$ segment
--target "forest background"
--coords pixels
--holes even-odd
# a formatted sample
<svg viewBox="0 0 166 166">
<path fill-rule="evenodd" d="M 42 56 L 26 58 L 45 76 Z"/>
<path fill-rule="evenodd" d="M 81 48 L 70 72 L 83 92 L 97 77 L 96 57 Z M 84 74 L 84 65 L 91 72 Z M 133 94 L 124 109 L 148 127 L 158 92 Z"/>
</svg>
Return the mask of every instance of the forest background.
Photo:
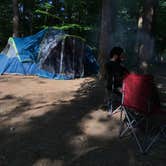
<svg viewBox="0 0 166 166">
<path fill-rule="evenodd" d="M 67 0 L 15 0 L 7 1 L 0 1 L 0 49 L 2 50 L 5 46 L 9 37 L 12 36 L 17 36 L 21 37 L 33 34 L 44 28 L 52 26 L 57 29 L 63 30 L 70 34 L 84 38 L 89 45 L 94 49 L 96 57 L 97 57 L 101 66 L 108 58 L 108 54 L 111 48 L 116 45 L 122 46 L 125 50 L 128 57 L 128 65 L 134 66 L 134 64 L 141 64 L 141 62 L 151 63 L 156 62 L 162 62 L 166 60 L 166 48 L 165 44 L 166 40 L 166 35 L 165 31 L 166 27 L 166 0 L 126 0 L 128 1 L 120 0 Z"/>
</svg>

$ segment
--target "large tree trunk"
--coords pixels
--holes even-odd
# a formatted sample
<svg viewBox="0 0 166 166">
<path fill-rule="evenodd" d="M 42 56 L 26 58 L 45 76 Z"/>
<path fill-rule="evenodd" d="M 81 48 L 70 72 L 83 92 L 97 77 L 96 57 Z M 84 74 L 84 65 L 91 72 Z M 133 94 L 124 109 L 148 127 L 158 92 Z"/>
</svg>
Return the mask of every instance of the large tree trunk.
<svg viewBox="0 0 166 166">
<path fill-rule="evenodd" d="M 35 4 L 34 0 L 24 0 L 23 6 L 24 5 L 23 11 L 24 19 L 24 23 L 25 25 L 24 26 L 26 29 L 28 33 L 28 35 L 33 33 L 33 27 L 32 22 L 33 24 L 32 20 L 33 22 L 33 15 L 32 10 Z"/>
<path fill-rule="evenodd" d="M 101 24 L 100 38 L 99 45 L 99 58 L 98 58 L 100 66 L 100 77 L 101 79 L 104 72 L 104 65 L 107 60 L 108 60 L 108 56 L 111 48 L 111 35 L 114 30 L 116 17 L 116 0 L 102 0 L 102 7 Z"/>
<path fill-rule="evenodd" d="M 149 71 L 149 65 L 150 61 L 154 56 L 155 53 L 154 48 L 155 43 L 154 39 L 155 31 L 155 22 L 156 8 L 158 5 L 158 0 L 145 0 L 144 5 L 143 14 L 139 17 L 138 24 L 138 28 L 137 47 L 137 53 L 138 57 L 137 68 L 139 72 L 144 73 L 148 73 Z"/>
<path fill-rule="evenodd" d="M 18 0 L 12 0 L 13 4 L 13 37 L 18 37 L 19 35 L 19 13 L 18 4 Z"/>
<path fill-rule="evenodd" d="M 150 35 L 155 33 L 155 23 L 156 9 L 158 6 L 159 1 L 157 0 L 145 0 L 144 4 L 144 8 L 143 21 L 143 30 L 148 33 L 150 34 Z"/>
</svg>

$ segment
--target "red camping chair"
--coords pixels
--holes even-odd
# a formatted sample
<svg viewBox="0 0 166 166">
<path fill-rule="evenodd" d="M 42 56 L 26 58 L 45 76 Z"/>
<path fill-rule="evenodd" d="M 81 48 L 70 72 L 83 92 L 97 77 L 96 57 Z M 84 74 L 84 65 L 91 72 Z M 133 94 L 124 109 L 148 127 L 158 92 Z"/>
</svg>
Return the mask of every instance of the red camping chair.
<svg viewBox="0 0 166 166">
<path fill-rule="evenodd" d="M 160 106 L 159 102 L 154 102 L 153 99 L 154 86 L 153 83 L 153 77 L 150 75 L 129 74 L 128 74 L 124 79 L 123 81 L 122 94 L 121 115 L 121 120 L 122 124 L 120 134 L 120 136 L 123 136 L 127 131 L 131 131 L 135 139 L 141 153 L 146 152 L 152 145 L 156 140 L 159 135 L 159 134 L 155 135 L 150 143 L 148 141 L 148 145 L 144 145 L 145 143 L 145 138 L 143 142 L 140 139 L 137 132 L 136 132 L 135 128 L 142 125 L 145 125 L 145 131 L 146 135 L 149 131 L 148 125 L 148 121 L 151 115 L 158 112 L 159 104 Z M 122 122 L 122 114 L 124 114 L 125 119 Z M 124 126 L 124 123 L 127 127 L 122 130 L 122 126 Z M 147 138 L 149 137 L 144 137 Z"/>
</svg>

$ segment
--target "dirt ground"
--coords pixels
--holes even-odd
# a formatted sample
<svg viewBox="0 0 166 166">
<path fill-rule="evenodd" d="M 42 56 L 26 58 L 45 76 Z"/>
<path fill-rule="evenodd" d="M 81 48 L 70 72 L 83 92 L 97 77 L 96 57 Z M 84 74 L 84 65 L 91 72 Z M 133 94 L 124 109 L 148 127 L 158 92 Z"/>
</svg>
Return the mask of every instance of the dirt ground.
<svg viewBox="0 0 166 166">
<path fill-rule="evenodd" d="M 104 91 L 103 84 L 94 78 L 87 78 L 72 80 L 51 80 L 30 76 L 12 76 L 6 75 L 0 77 L 0 162 L 0 166 L 165 166 L 166 158 L 165 159 L 166 147 L 166 141 L 162 138 L 152 147 L 148 154 L 144 155 L 140 154 L 134 140 L 131 136 L 126 137 L 122 139 L 118 139 L 119 119 L 118 113 L 112 118 L 109 117 L 107 112 L 101 109 L 104 99 Z M 160 66 L 154 72 L 157 84 L 160 91 L 160 95 L 162 102 L 162 108 L 165 109 L 166 97 L 166 70 L 165 66 Z"/>
</svg>

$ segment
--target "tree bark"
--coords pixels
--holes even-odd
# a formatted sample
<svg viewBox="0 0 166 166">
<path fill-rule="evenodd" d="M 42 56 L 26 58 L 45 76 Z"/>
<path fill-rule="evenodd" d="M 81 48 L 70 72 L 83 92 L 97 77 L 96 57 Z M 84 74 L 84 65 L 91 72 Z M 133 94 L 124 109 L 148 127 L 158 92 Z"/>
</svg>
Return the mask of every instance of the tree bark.
<svg viewBox="0 0 166 166">
<path fill-rule="evenodd" d="M 149 73 L 149 64 L 151 60 L 154 56 L 155 50 L 154 51 L 155 43 L 154 37 L 155 33 L 155 23 L 156 9 L 158 5 L 158 0 L 145 0 L 144 5 L 143 14 L 139 17 L 138 24 L 137 44 L 136 48 L 138 59 L 137 66 L 137 70 L 142 73 Z"/>
<path fill-rule="evenodd" d="M 13 4 L 13 37 L 19 37 L 19 11 L 18 4 L 18 0 L 12 0 Z"/>
<path fill-rule="evenodd" d="M 143 22 L 143 29 L 145 32 L 151 34 L 149 35 L 154 35 L 155 31 L 155 23 L 156 9 L 158 6 L 159 1 L 157 0 L 145 0 L 144 7 Z"/>
<path fill-rule="evenodd" d="M 99 56 L 98 60 L 100 65 L 100 69 L 99 76 L 101 79 L 104 72 L 104 65 L 107 60 L 108 60 L 108 56 L 111 48 L 111 35 L 115 28 L 116 14 L 116 0 L 102 0 L 101 24 L 100 36 L 99 47 Z"/>
<path fill-rule="evenodd" d="M 30 36 L 33 32 L 33 27 L 32 23 L 33 19 L 33 15 L 32 10 L 35 4 L 34 0 L 24 0 L 23 6 L 24 4 L 23 12 L 25 25 L 29 36 L 30 33 Z"/>
</svg>

